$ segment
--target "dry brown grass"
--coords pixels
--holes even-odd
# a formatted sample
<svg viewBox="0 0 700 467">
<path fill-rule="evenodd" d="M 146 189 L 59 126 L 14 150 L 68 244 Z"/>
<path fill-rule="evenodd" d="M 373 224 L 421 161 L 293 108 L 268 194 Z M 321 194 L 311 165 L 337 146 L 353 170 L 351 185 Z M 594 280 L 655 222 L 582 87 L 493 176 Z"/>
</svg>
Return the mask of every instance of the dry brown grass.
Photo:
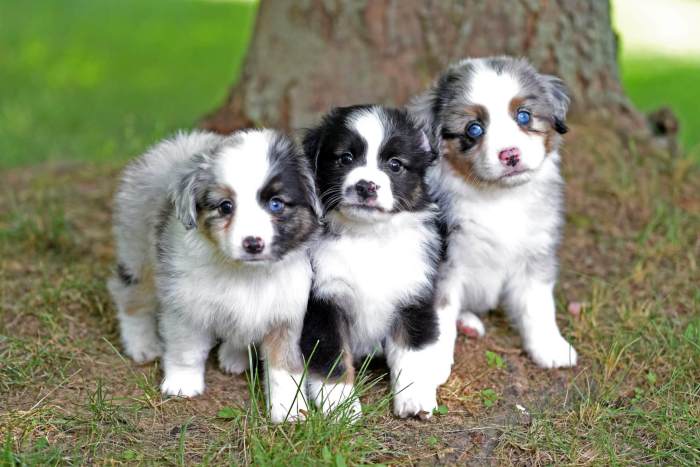
<svg viewBox="0 0 700 467">
<path fill-rule="evenodd" d="M 686 160 L 637 149 L 604 126 L 574 124 L 564 155 L 569 210 L 558 297 L 560 326 L 581 352 L 581 363 L 573 370 L 544 371 L 535 367 L 520 351 L 519 340 L 499 313 L 487 318 L 487 337 L 477 341 L 460 338 L 455 372 L 439 394 L 448 411 L 427 422 L 395 420 L 380 403 L 379 413 L 347 437 L 337 432 L 327 439 L 312 430 L 331 430 L 321 424 L 301 435 L 298 428 L 271 428 L 246 412 L 250 395 L 245 379 L 225 376 L 213 364 L 207 370 L 207 395 L 190 401 L 162 399 L 157 390 L 159 375 L 157 365 L 137 366 L 120 357 L 114 315 L 104 284 L 111 268 L 110 199 L 118 172 L 117 168 L 73 165 L 35 167 L 4 172 L 0 207 L 0 429 L 4 437 L 4 460 L 29 463 L 100 462 L 165 462 L 170 463 L 280 461 L 288 454 L 290 464 L 317 461 L 332 464 L 372 462 L 395 463 L 598 463 L 619 462 L 688 463 L 699 460 L 698 429 L 686 422 L 699 414 L 700 325 L 697 258 L 700 251 L 699 169 Z M 385 382 L 371 389 L 365 399 L 371 407 L 384 399 Z M 571 316 L 565 309 L 570 300 L 585 303 L 580 316 Z M 240 407 L 230 417 L 216 418 L 223 407 Z M 496 354 L 488 365 L 487 350 Z M 271 457 L 259 457 L 264 449 Z"/>
</svg>

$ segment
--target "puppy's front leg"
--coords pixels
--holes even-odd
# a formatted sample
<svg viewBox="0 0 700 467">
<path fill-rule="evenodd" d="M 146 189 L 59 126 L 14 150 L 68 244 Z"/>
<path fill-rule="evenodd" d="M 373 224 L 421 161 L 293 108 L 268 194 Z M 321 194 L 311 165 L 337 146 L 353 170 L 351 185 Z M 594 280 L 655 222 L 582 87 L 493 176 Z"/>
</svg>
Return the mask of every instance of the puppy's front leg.
<svg viewBox="0 0 700 467">
<path fill-rule="evenodd" d="M 417 416 L 423 419 L 429 419 L 437 405 L 436 395 L 439 384 L 432 373 L 435 365 L 435 355 L 434 348 L 418 349 L 412 349 L 392 338 L 388 338 L 385 347 L 387 362 L 390 368 L 391 379 L 394 396 L 394 414 L 402 418 Z"/>
<path fill-rule="evenodd" d="M 555 303 L 553 295 L 554 284 L 530 279 L 521 283 L 517 281 L 508 288 L 506 296 L 506 308 L 519 330 L 523 341 L 524 348 L 537 365 L 544 368 L 571 367 L 577 364 L 577 352 L 561 335 L 556 322 L 555 313 Z"/>
<path fill-rule="evenodd" d="M 312 292 L 304 322 L 301 344 L 301 348 L 309 370 L 308 382 L 309 396 L 316 406 L 328 415 L 340 408 L 340 412 L 354 418 L 361 416 L 361 404 L 355 392 L 354 383 L 355 374 L 352 355 L 349 349 L 347 323 L 340 305 L 332 299 L 319 298 Z"/>
<path fill-rule="evenodd" d="M 205 385 L 204 380 L 205 364 L 209 351 L 213 345 L 213 337 L 209 332 L 195 328 L 184 322 L 175 314 L 165 312 L 161 320 L 161 334 L 163 338 L 165 348 L 163 359 L 164 378 L 161 384 L 161 390 L 163 394 L 177 396 L 192 397 L 203 393 Z"/>
<path fill-rule="evenodd" d="M 303 363 L 298 345 L 301 325 L 295 328 L 282 326 L 274 329 L 263 339 L 262 348 L 263 356 L 266 366 L 265 383 L 268 408 L 272 423 L 303 420 L 307 409 L 305 385 L 303 378 Z"/>
</svg>

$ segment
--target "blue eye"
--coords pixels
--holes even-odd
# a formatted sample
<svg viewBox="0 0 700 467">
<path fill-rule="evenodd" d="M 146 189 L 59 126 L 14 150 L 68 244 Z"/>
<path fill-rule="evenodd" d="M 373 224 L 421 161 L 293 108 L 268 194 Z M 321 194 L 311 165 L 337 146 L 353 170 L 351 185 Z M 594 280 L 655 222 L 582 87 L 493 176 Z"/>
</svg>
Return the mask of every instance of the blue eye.
<svg viewBox="0 0 700 467">
<path fill-rule="evenodd" d="M 531 116 L 530 112 L 523 110 L 519 110 L 516 116 L 516 119 L 519 125 L 525 126 L 525 125 L 529 124 L 530 120 L 531 120 Z"/>
<path fill-rule="evenodd" d="M 467 128 L 467 135 L 472 138 L 477 138 L 481 137 L 484 133 L 484 128 L 478 123 L 471 123 Z"/>
<path fill-rule="evenodd" d="M 279 213 L 283 211 L 285 206 L 285 203 L 281 199 L 277 197 L 272 197 L 268 202 L 268 209 L 273 213 Z"/>
</svg>

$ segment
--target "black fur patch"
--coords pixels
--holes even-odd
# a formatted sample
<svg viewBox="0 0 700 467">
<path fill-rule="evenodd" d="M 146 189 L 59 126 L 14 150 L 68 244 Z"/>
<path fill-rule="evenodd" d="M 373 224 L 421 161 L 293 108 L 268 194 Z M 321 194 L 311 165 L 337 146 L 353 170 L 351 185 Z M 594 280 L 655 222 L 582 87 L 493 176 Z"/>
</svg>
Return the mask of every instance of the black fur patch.
<svg viewBox="0 0 700 467">
<path fill-rule="evenodd" d="M 305 316 L 300 344 L 302 353 L 308 364 L 308 368 L 311 373 L 322 377 L 339 378 L 348 370 L 341 356 L 342 352 L 345 347 L 347 332 L 347 324 L 342 310 L 336 303 L 323 299 L 318 298 L 312 291 L 309 300 L 307 312 Z"/>
<path fill-rule="evenodd" d="M 315 190 L 311 183 L 312 175 L 302 153 L 290 139 L 279 134 L 271 144 L 268 156 L 273 171 L 260 191 L 258 197 L 259 202 L 264 208 L 272 197 L 277 197 L 283 200 L 285 204 L 284 210 L 274 218 L 275 234 L 273 240 L 273 253 L 279 257 L 303 244 L 319 229 L 320 223 L 314 208 L 315 198 Z"/>
<path fill-rule="evenodd" d="M 138 284 L 139 280 L 132 274 L 129 271 L 125 265 L 121 263 L 117 263 L 117 275 L 119 279 L 124 285 L 129 286 L 133 285 Z"/>
</svg>

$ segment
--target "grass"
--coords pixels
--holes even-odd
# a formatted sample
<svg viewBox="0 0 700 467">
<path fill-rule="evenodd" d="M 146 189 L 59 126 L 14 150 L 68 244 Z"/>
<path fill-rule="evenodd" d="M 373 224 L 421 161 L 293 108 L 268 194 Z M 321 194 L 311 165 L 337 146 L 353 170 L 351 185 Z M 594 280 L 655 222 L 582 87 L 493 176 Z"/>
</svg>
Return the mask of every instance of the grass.
<svg viewBox="0 0 700 467">
<path fill-rule="evenodd" d="M 188 0 L 119 0 L 72 0 L 66 1 L 39 0 L 31 2 L 0 2 L 0 83 L 0 168 L 49 160 L 123 161 L 142 151 L 148 145 L 179 128 L 191 128 L 198 118 L 222 102 L 229 86 L 235 79 L 247 46 L 256 8 L 255 2 L 212 2 Z"/>
<path fill-rule="evenodd" d="M 266 422 L 260 391 L 245 379 L 223 375 L 212 362 L 208 367 L 206 396 L 190 400 L 162 399 L 158 390 L 160 372 L 157 364 L 139 367 L 121 357 L 113 309 L 104 285 L 113 257 L 109 228 L 109 206 L 117 169 L 103 164 L 50 168 L 43 166 L 7 170 L 0 203 L 0 400 L 0 464 L 122 463 L 213 464 L 291 464 L 356 465 L 372 463 L 445 463 L 602 464 L 619 463 L 696 464 L 700 459 L 698 416 L 700 393 L 700 293 L 697 289 L 700 217 L 700 200 L 695 189 L 700 181 L 698 164 L 623 141 L 611 129 L 580 121 L 573 122 L 564 156 L 569 207 L 558 296 L 560 326 L 582 355 L 575 370 L 546 371 L 537 368 L 521 353 L 519 341 L 498 313 L 487 319 L 488 336 L 478 341 L 459 339 L 454 373 L 439 393 L 441 408 L 430 422 L 396 420 L 389 411 L 384 369 L 369 371 L 369 386 L 363 398 L 367 415 L 360 424 L 333 423 L 313 413 L 308 423 L 275 427 Z M 583 302 L 583 310 L 577 317 L 567 312 L 568 302 Z"/>
<path fill-rule="evenodd" d="M 313 411 L 305 424 L 274 426 L 268 424 L 257 378 L 229 377 L 209 363 L 206 395 L 192 400 L 162 399 L 158 389 L 161 373 L 157 364 L 138 366 L 121 357 L 113 307 L 104 286 L 114 259 L 110 233 L 110 199 L 121 163 L 173 129 L 191 126 L 197 117 L 219 104 L 236 75 L 256 7 L 252 3 L 187 1 L 40 1 L 30 4 L 0 2 L 0 167 L 4 178 L 0 191 L 0 465 L 113 464 L 221 464 L 358 465 L 376 463 L 626 464 L 631 463 L 694 465 L 700 463 L 700 293 L 698 278 L 700 215 L 700 170 L 695 150 L 700 140 L 693 63 L 624 55 L 622 66 L 625 87 L 640 109 L 670 103 L 681 117 L 683 141 L 691 153 L 677 157 L 634 143 L 596 122 L 573 121 L 564 154 L 568 209 L 558 296 L 560 326 L 579 351 L 581 362 L 574 370 L 547 371 L 536 368 L 520 351 L 520 342 L 499 313 L 487 318 L 488 336 L 476 341 L 459 338 L 454 374 L 440 392 L 440 409 L 430 422 L 396 420 L 390 413 L 385 368 L 368 370 L 362 397 L 366 416 L 357 424 L 331 422 Z M 581 314 L 568 313 L 569 302 L 583 303 Z M 31 164 L 76 159 L 80 164 Z"/>
</svg>

